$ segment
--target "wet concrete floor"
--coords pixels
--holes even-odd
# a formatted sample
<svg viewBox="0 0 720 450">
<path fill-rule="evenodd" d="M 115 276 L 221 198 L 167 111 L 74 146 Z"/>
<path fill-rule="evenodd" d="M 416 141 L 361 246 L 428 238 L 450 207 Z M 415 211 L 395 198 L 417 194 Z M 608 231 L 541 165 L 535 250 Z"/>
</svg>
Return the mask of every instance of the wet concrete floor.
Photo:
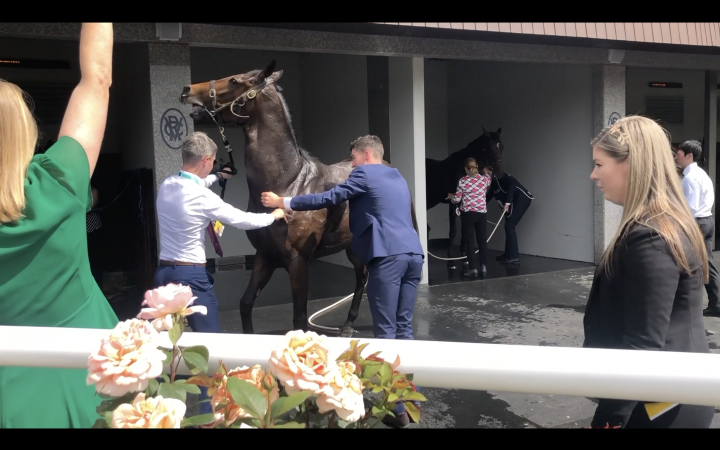
<svg viewBox="0 0 720 450">
<path fill-rule="evenodd" d="M 482 280 L 459 282 L 459 267 L 455 277 L 445 275 L 444 284 L 419 287 L 413 326 L 416 339 L 425 340 L 547 346 L 581 347 L 583 339 L 582 318 L 594 271 L 594 265 L 521 256 L 520 267 L 512 268 L 514 274 L 507 274 L 506 267 L 494 261 L 497 252 L 488 258 L 489 278 Z M 427 388 L 423 391 L 429 400 L 425 406 L 421 423 L 410 425 L 416 428 L 576 428 L 588 426 L 596 405 L 590 398 L 487 391 L 476 391 Z M 293 328 L 289 286 L 274 279 L 288 276 L 279 270 L 259 298 L 253 313 L 255 333 L 281 335 Z M 327 298 L 308 302 L 309 315 L 335 302 L 349 293 L 348 284 L 342 285 L 342 274 L 351 270 L 319 262 L 313 269 L 318 272 L 310 279 L 323 279 L 326 283 L 314 283 L 316 295 L 322 295 L 323 290 L 335 293 Z M 242 333 L 237 303 L 245 286 L 238 292 L 233 287 L 241 277 L 237 271 L 230 270 L 214 274 L 219 298 L 234 290 L 235 300 L 222 301 L 221 324 L 224 332 Z M 372 338 L 371 317 L 367 301 L 364 297 L 355 327 L 357 338 Z M 315 320 L 316 325 L 339 326 L 344 322 L 349 307 L 347 303 Z M 707 338 L 716 353 L 720 334 L 720 318 L 705 318 L 706 328 L 715 333 Z M 444 262 L 434 263 L 430 260 L 430 275 L 446 271 Z M 716 414 L 712 428 L 720 428 L 720 414 Z M 429 250 L 440 257 L 446 253 L 442 248 L 438 251 Z M 337 273 L 319 273 L 330 268 L 324 266 L 331 266 Z M 286 299 L 269 299 L 271 292 Z M 125 306 L 127 314 L 136 308 Z M 564 264 L 576 267 L 562 269 Z"/>
</svg>

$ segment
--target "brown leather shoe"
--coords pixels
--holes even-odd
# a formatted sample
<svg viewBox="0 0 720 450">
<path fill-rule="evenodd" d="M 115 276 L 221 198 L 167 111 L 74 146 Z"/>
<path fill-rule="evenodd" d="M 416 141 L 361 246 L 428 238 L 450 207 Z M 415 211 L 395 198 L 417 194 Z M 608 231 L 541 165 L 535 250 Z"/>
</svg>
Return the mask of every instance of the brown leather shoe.
<svg viewBox="0 0 720 450">
<path fill-rule="evenodd" d="M 403 412 L 394 416 L 394 417 L 389 414 L 385 415 L 381 421 L 382 423 L 391 428 L 408 428 L 410 421 L 409 416 L 405 410 Z"/>
</svg>

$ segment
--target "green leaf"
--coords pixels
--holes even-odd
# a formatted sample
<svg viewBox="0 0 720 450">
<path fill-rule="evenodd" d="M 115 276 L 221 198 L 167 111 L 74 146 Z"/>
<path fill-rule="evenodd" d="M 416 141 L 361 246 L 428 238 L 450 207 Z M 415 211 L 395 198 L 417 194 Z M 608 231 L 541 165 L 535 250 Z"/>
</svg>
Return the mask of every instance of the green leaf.
<svg viewBox="0 0 720 450">
<path fill-rule="evenodd" d="M 341 419 L 338 419 L 337 422 L 338 427 L 341 428 L 347 428 L 349 424 L 349 422 L 347 422 Z"/>
<path fill-rule="evenodd" d="M 193 375 L 197 375 L 201 372 L 207 372 L 207 360 L 202 354 L 188 350 L 184 350 L 183 353 L 183 359 Z"/>
<path fill-rule="evenodd" d="M 183 320 L 176 320 L 175 321 L 172 328 L 168 331 L 171 342 L 176 345 L 184 330 Z"/>
<path fill-rule="evenodd" d="M 116 408 L 122 404 L 128 403 L 131 404 L 136 396 L 137 396 L 137 392 L 130 392 L 120 397 L 103 400 L 100 405 L 96 408 L 96 412 L 101 415 L 107 412 L 112 413 Z"/>
<path fill-rule="evenodd" d="M 379 364 L 366 367 L 363 372 L 363 377 L 368 378 L 369 378 L 376 374 L 381 370 L 382 366 L 382 365 Z"/>
<path fill-rule="evenodd" d="M 382 381 L 379 375 L 377 374 L 370 377 L 369 381 L 371 384 L 379 386 L 382 385 Z"/>
<path fill-rule="evenodd" d="M 188 426 L 199 425 L 203 425 L 211 423 L 215 421 L 214 414 L 212 413 L 206 413 L 208 414 L 203 414 L 189 417 L 183 420 L 181 424 L 181 428 Z"/>
<path fill-rule="evenodd" d="M 157 393 L 164 398 L 172 398 L 180 400 L 183 402 L 186 402 L 186 390 L 182 387 L 182 384 L 174 383 L 161 383 Z"/>
<path fill-rule="evenodd" d="M 159 350 L 163 352 L 166 356 L 166 358 L 164 362 L 164 365 L 169 365 L 171 362 L 173 358 L 173 354 L 172 349 L 170 349 L 163 347 L 158 347 Z"/>
<path fill-rule="evenodd" d="M 170 379 L 168 375 L 163 373 L 162 375 L 161 373 L 161 378 L 163 379 L 165 383 L 169 383 L 170 381 Z"/>
<path fill-rule="evenodd" d="M 373 405 L 371 412 L 372 410 L 372 414 L 376 416 L 377 418 L 381 419 L 386 415 L 389 413 L 386 410 Z"/>
<path fill-rule="evenodd" d="M 426 397 L 422 394 L 416 391 L 412 391 L 402 396 L 404 400 L 421 401 L 427 401 Z"/>
<path fill-rule="evenodd" d="M 272 427 L 275 428 L 306 428 L 306 424 L 304 423 L 299 422 L 295 421 L 290 421 L 281 424 L 277 424 Z"/>
<path fill-rule="evenodd" d="M 289 411 L 303 403 L 311 393 L 307 391 L 301 391 L 287 397 L 280 398 L 271 404 L 271 421 L 276 420 L 281 415 Z"/>
<path fill-rule="evenodd" d="M 247 381 L 230 377 L 227 382 L 227 388 L 235 403 L 245 410 L 258 420 L 262 420 L 264 418 L 267 406 L 265 396 L 254 385 Z"/>
<path fill-rule="evenodd" d="M 392 376 L 392 369 L 389 363 L 383 363 L 383 364 L 380 369 L 380 375 L 382 382 L 383 386 L 384 385 L 388 384 L 391 380 Z"/>
<path fill-rule="evenodd" d="M 419 423 L 420 419 L 420 413 L 417 408 L 414 404 L 410 402 L 406 402 L 405 405 L 406 410 L 408 414 L 412 419 L 415 423 Z"/>
<path fill-rule="evenodd" d="M 390 403 L 397 401 L 399 398 L 399 396 L 398 395 L 394 393 L 390 393 L 387 400 L 389 404 Z"/>
<path fill-rule="evenodd" d="M 173 384 L 189 393 L 194 394 L 200 394 L 200 390 L 199 386 L 196 385 L 191 383 L 186 383 L 186 380 L 176 380 Z"/>
<path fill-rule="evenodd" d="M 383 391 L 385 389 L 381 386 L 375 386 L 372 390 L 373 393 L 378 393 Z"/>
<path fill-rule="evenodd" d="M 145 390 L 146 396 L 147 397 L 151 397 L 155 395 L 159 387 L 159 382 L 155 379 L 150 379 L 148 385 L 147 389 Z"/>
<path fill-rule="evenodd" d="M 208 368 L 209 352 L 205 346 L 193 346 L 185 348 L 182 352 L 184 361 L 190 369 L 192 374 L 195 375 L 201 372 L 207 372 Z"/>
</svg>

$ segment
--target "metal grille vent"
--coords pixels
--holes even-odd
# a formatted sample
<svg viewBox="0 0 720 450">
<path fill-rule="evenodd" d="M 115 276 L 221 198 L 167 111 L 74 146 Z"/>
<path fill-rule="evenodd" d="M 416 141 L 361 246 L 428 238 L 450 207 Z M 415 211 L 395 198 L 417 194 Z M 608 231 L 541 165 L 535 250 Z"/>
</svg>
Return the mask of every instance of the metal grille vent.
<svg viewBox="0 0 720 450">
<path fill-rule="evenodd" d="M 33 113 L 39 123 L 57 125 L 61 124 L 70 98 L 73 91 L 76 85 L 57 85 L 35 84 L 18 85 L 29 94 L 32 99 L 31 109 L 34 105 Z"/>
<path fill-rule="evenodd" d="M 662 124 L 682 124 L 684 120 L 684 96 L 656 96 L 646 98 L 646 115 Z"/>
</svg>

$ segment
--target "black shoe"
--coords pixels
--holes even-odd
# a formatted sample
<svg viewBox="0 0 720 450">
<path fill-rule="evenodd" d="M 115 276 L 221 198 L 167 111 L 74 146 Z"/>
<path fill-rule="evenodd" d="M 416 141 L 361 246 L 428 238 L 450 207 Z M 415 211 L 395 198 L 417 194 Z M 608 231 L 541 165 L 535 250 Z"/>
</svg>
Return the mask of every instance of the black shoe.
<svg viewBox="0 0 720 450">
<path fill-rule="evenodd" d="M 703 310 L 703 315 L 706 316 L 716 317 L 720 317 L 720 311 L 716 308 L 707 308 Z"/>
<path fill-rule="evenodd" d="M 481 269 L 481 273 L 483 277 L 487 275 L 487 269 L 485 265 L 482 265 Z"/>
<path fill-rule="evenodd" d="M 478 272 L 477 269 L 473 269 L 466 272 L 465 271 L 462 275 L 465 277 L 476 277 L 478 276 Z"/>
<path fill-rule="evenodd" d="M 511 258 L 513 259 L 508 259 L 504 257 L 502 260 L 498 260 L 502 263 L 517 263 L 520 261 L 519 257 Z"/>
<path fill-rule="evenodd" d="M 391 428 L 400 428 L 402 429 L 409 428 L 410 420 L 406 410 L 401 413 L 393 416 L 389 414 L 385 415 L 381 421 L 382 423 Z"/>
</svg>

